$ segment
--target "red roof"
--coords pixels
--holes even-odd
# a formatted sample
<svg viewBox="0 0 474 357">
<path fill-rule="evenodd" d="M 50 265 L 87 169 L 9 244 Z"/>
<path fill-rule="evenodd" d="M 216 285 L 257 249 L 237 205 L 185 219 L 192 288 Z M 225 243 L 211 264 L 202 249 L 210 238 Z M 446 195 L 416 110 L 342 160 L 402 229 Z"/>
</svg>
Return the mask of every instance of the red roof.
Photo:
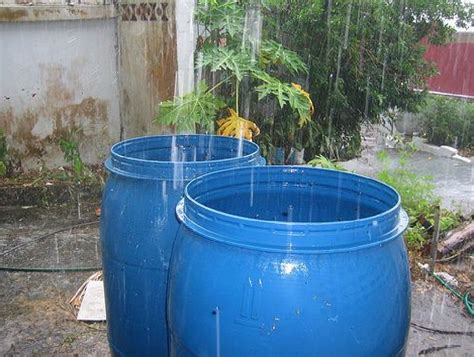
<svg viewBox="0 0 474 357">
<path fill-rule="evenodd" d="M 439 46 L 429 45 L 425 54 L 425 59 L 436 64 L 439 75 L 429 78 L 427 82 L 428 88 L 431 91 L 444 93 L 452 95 L 458 95 L 470 97 L 474 97 L 474 42 L 469 41 L 462 42 L 458 41 L 444 46 Z"/>
</svg>

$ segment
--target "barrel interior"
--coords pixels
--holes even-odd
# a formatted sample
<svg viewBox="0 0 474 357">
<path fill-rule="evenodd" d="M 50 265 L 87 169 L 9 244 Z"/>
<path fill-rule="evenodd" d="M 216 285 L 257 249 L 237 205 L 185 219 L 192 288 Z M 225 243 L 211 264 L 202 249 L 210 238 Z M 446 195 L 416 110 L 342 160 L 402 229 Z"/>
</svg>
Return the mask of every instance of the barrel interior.
<svg viewBox="0 0 474 357">
<path fill-rule="evenodd" d="M 263 169 L 264 175 L 256 173 L 263 170 L 246 171 L 246 175 L 227 173 L 225 177 L 219 179 L 203 180 L 197 185 L 190 187 L 189 193 L 192 198 L 208 208 L 236 216 L 267 221 L 310 223 L 352 221 L 367 218 L 381 214 L 394 207 L 398 201 L 398 196 L 391 188 L 376 181 L 360 176 L 325 170 L 310 170 L 309 174 L 299 171 L 293 174 L 283 173 L 277 169 Z"/>
<path fill-rule="evenodd" d="M 126 142 L 115 148 L 115 153 L 119 155 L 131 158 L 150 161 L 167 162 L 196 162 L 222 160 L 245 156 L 255 153 L 259 149 L 256 145 L 246 141 L 225 137 L 190 135 L 178 135 L 174 136 L 149 137 L 144 140 L 137 139 Z"/>
</svg>

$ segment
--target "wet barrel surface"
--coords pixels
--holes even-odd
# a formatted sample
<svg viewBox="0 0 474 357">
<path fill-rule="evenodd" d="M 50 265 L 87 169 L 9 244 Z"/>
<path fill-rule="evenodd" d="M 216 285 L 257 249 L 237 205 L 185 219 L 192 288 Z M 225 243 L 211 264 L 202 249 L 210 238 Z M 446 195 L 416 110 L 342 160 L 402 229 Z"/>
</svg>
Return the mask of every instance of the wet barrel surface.
<svg viewBox="0 0 474 357">
<path fill-rule="evenodd" d="M 103 196 L 100 233 L 102 246 L 104 279 L 109 343 L 115 356 L 166 356 L 168 351 L 167 344 L 168 339 L 165 318 L 165 302 L 168 268 L 172 245 L 179 227 L 175 212 L 176 204 L 182 196 L 185 185 L 192 179 L 210 171 L 248 165 L 262 164 L 258 146 L 250 142 L 227 137 L 200 135 L 171 135 L 136 138 L 124 141 L 113 146 L 106 167 L 110 174 L 106 183 Z"/>
<path fill-rule="evenodd" d="M 406 213 L 401 209 L 399 196 L 393 189 L 378 181 L 349 173 L 302 167 L 272 166 L 222 171 L 205 175 L 191 182 L 186 189 L 184 200 L 178 204 L 177 212 L 182 222 L 171 259 L 168 294 L 168 314 L 171 355 L 248 356 L 395 356 L 404 354 L 410 319 L 410 280 L 406 249 L 402 235 L 408 224 Z"/>
</svg>

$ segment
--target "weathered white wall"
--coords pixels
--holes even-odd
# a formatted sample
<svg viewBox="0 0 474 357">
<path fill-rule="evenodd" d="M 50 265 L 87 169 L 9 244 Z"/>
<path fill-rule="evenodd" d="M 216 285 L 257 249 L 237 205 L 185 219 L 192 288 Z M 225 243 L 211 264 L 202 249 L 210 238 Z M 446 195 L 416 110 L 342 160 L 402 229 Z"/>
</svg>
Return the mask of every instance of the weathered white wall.
<svg viewBox="0 0 474 357">
<path fill-rule="evenodd" d="M 66 137 L 71 130 L 78 132 L 74 139 L 80 142 L 80 152 L 84 162 L 92 164 L 101 163 L 107 155 L 111 144 L 119 140 L 135 136 L 172 132 L 173 128 L 153 123 L 160 102 L 192 90 L 193 80 L 195 39 L 193 22 L 194 0 L 170 0 L 151 2 L 139 0 L 126 0 L 113 5 L 97 5 L 101 0 L 81 0 L 82 5 L 64 6 L 65 0 L 32 0 L 33 5 L 28 7 L 29 0 L 0 0 L 0 128 L 5 130 L 12 155 L 20 159 L 24 170 L 56 167 L 66 164 L 57 142 L 62 137 Z"/>
<path fill-rule="evenodd" d="M 81 157 L 88 163 L 100 163 L 107 154 L 110 144 L 118 140 L 120 135 L 119 94 L 118 88 L 116 18 L 105 18 L 90 20 L 47 21 L 18 22 L 12 21 L 0 22 L 0 127 L 6 131 L 8 142 L 15 156 L 21 158 L 23 169 L 39 168 L 40 164 L 49 167 L 56 167 L 63 164 L 63 155 L 57 143 L 58 139 L 67 135 L 71 129 L 80 130 L 76 137 L 80 144 Z"/>
<path fill-rule="evenodd" d="M 183 95 L 193 90 L 194 86 L 194 50 L 196 46 L 196 40 L 194 18 L 195 0 L 178 0 L 176 3 L 176 37 L 177 47 L 178 69 L 176 93 L 178 95 Z"/>
<path fill-rule="evenodd" d="M 120 51 L 119 58 L 121 113 L 123 127 L 122 136 L 126 138 L 156 133 L 164 133 L 172 131 L 172 128 L 153 123 L 160 102 L 174 97 L 177 72 L 176 19 L 179 19 L 179 15 L 175 16 L 175 0 L 157 1 L 151 4 L 142 2 L 142 0 L 131 0 L 119 6 L 121 15 L 118 25 L 118 34 Z"/>
</svg>

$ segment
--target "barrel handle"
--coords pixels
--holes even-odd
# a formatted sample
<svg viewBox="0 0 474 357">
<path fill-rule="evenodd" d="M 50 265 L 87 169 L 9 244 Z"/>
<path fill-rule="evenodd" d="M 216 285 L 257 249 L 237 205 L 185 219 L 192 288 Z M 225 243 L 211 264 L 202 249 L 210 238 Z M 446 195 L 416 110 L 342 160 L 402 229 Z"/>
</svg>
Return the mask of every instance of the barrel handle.
<svg viewBox="0 0 474 357">
<path fill-rule="evenodd" d="M 179 222 L 180 223 L 182 223 L 184 220 L 184 197 L 180 199 L 176 206 L 176 215 Z"/>
<path fill-rule="evenodd" d="M 257 162 L 258 166 L 266 166 L 267 162 L 265 158 L 261 156 L 257 159 Z"/>
</svg>

